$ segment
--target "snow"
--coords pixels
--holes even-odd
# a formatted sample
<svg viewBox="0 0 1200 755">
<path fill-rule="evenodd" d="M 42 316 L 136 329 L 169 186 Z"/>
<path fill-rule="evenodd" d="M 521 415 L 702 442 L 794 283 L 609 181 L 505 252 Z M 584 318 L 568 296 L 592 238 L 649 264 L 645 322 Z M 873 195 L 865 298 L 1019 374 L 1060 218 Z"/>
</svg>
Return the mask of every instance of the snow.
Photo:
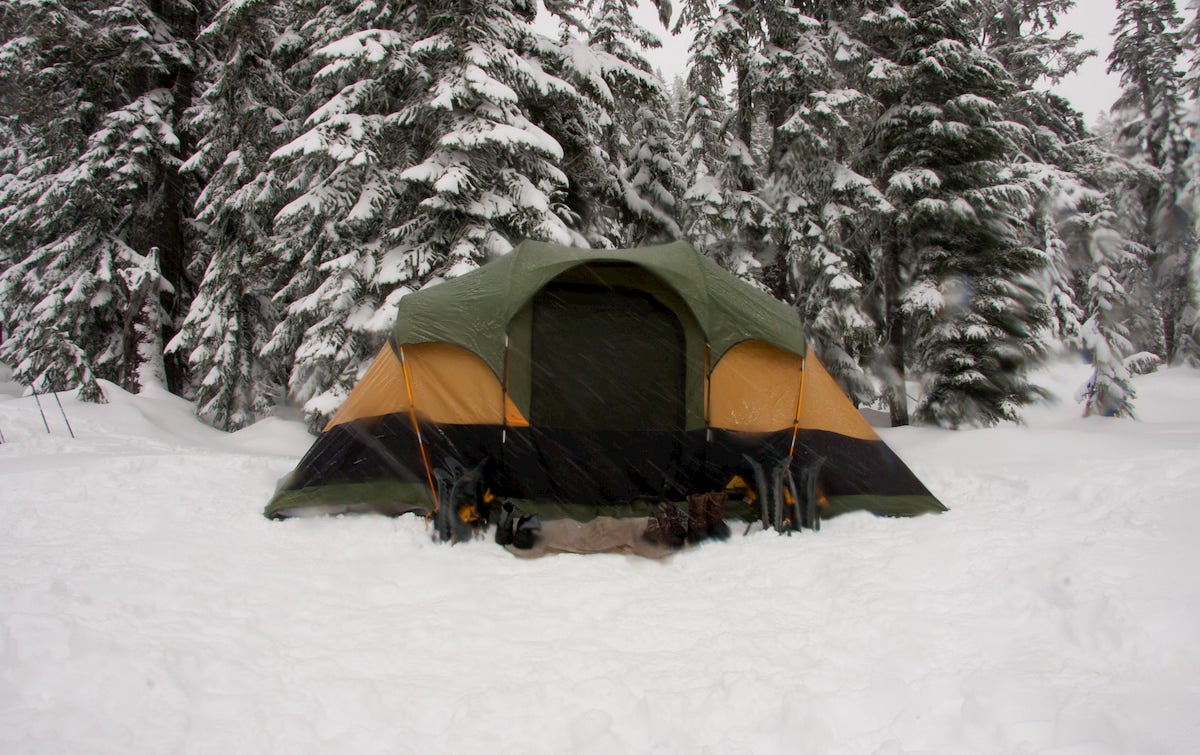
<svg viewBox="0 0 1200 755">
<path fill-rule="evenodd" d="M 271 522 L 259 515 L 276 482 L 311 444 L 302 424 L 274 417 L 227 436 L 194 420 L 191 405 L 152 386 L 136 397 L 105 383 L 109 405 L 86 405 L 59 394 L 77 438 L 70 438 L 53 397 L 42 396 L 49 435 L 33 398 L 0 380 L 0 752 L 120 753 L 199 752 L 459 752 L 1183 753 L 1200 738 L 1200 556 L 1193 544 L 1200 522 L 1200 371 L 1172 369 L 1136 378 L 1138 421 L 1085 418 L 1069 400 L 1027 412 L 1027 425 L 955 432 L 923 428 L 883 429 L 884 436 L 952 510 L 948 514 L 898 521 L 853 514 L 827 522 L 822 532 L 789 538 L 758 532 L 686 551 L 663 563 L 620 556 L 560 556 L 525 562 L 484 540 L 453 547 L 432 544 L 420 519 L 360 517 Z M 1061 364 L 1041 377 L 1054 394 L 1069 397 L 1090 373 L 1083 365 Z"/>
<path fill-rule="evenodd" d="M 601 102 L 606 105 L 614 101 L 611 90 L 604 78 L 606 69 L 601 59 L 602 52 L 593 48 L 573 35 L 567 34 L 561 45 L 564 68 L 573 73 L 591 89 Z"/>
<path fill-rule="evenodd" d="M 505 150 L 520 151 L 526 148 L 533 150 L 557 160 L 563 159 L 563 150 L 557 141 L 544 130 L 523 118 L 514 117 L 512 123 L 489 122 L 485 120 L 469 121 L 466 126 L 443 136 L 439 141 L 442 146 L 452 149 L 475 150 L 494 146 Z"/>
<path fill-rule="evenodd" d="M 913 168 L 899 171 L 888 179 L 888 188 L 902 190 L 907 192 L 928 191 L 933 190 L 941 186 L 941 179 L 934 171 L 924 168 Z"/>
<path fill-rule="evenodd" d="M 362 60 L 372 63 L 380 63 L 395 49 L 403 47 L 406 41 L 405 37 L 398 32 L 381 29 L 368 29 L 347 36 L 327 45 L 316 51 L 316 56 L 331 59 L 340 59 L 349 61 Z"/>
</svg>

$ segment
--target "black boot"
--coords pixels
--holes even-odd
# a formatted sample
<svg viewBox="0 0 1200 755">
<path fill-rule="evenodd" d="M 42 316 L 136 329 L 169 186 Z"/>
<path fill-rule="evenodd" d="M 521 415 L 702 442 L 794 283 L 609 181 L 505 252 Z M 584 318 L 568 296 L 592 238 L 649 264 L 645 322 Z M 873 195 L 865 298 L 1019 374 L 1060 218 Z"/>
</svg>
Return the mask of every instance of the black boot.
<svg viewBox="0 0 1200 755">
<path fill-rule="evenodd" d="M 512 545 L 514 536 L 513 529 L 513 518 L 515 509 L 515 505 L 510 501 L 504 501 L 501 506 L 501 511 L 495 538 L 496 543 L 502 546 Z"/>
<path fill-rule="evenodd" d="M 534 514 L 532 515 L 522 516 L 518 521 L 515 529 L 512 534 L 512 545 L 516 548 L 524 550 L 531 548 L 534 544 L 537 536 L 541 528 L 541 523 L 538 515 Z"/>
</svg>

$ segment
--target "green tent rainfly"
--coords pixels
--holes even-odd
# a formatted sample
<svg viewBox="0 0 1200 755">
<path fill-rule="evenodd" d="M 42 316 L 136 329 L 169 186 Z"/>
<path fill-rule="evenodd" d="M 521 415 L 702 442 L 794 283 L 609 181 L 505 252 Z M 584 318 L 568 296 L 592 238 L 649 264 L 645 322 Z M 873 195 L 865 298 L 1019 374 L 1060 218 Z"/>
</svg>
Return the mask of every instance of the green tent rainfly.
<svg viewBox="0 0 1200 755">
<path fill-rule="evenodd" d="M 626 250 L 589 250 L 526 241 L 513 251 L 463 276 L 430 286 L 401 300 L 394 332 L 360 382 L 296 469 L 284 479 L 266 511 L 271 518 L 357 511 L 438 513 L 458 531 L 497 517 L 492 501 L 506 500 L 508 512 L 547 524 L 538 536 L 550 550 L 640 550 L 629 541 L 675 505 L 686 521 L 688 496 L 721 496 L 724 518 L 762 519 L 778 528 L 814 526 L 822 519 L 851 510 L 903 516 L 946 510 L 872 430 L 809 350 L 795 311 L 722 269 L 685 243 Z M 569 530 L 575 533 L 555 549 L 554 538 Z"/>
</svg>

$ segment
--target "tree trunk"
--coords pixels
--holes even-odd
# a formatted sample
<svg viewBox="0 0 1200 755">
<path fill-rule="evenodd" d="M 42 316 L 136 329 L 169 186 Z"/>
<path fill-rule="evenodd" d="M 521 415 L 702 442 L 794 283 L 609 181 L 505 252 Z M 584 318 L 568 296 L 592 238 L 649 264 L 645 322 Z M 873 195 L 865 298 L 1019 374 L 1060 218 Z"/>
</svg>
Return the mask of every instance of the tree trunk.
<svg viewBox="0 0 1200 755">
<path fill-rule="evenodd" d="M 177 333 L 192 296 L 192 283 L 187 277 L 188 252 L 184 229 L 188 213 L 192 209 L 185 179 L 176 169 L 167 169 L 162 187 L 163 195 L 157 220 L 159 232 L 157 240 L 161 273 L 173 288 L 174 292 L 163 292 L 160 300 L 165 314 L 162 327 L 162 344 L 168 344 Z M 192 146 L 189 133 L 183 126 L 188 108 L 192 105 L 195 93 L 195 72 L 190 66 L 183 66 L 175 72 L 173 84 L 174 120 L 179 143 L 178 155 L 185 157 L 191 154 Z M 180 395 L 185 387 L 187 364 L 186 359 L 179 351 L 164 355 L 164 375 L 168 391 Z M 172 25 L 186 38 L 194 40 L 199 28 L 199 20 L 195 10 L 183 10 L 183 16 L 171 19 Z"/>
<path fill-rule="evenodd" d="M 737 71 L 737 137 L 745 147 L 748 153 L 752 153 L 753 133 L 753 123 L 754 119 L 752 91 L 749 79 L 750 78 L 748 65 L 744 63 L 739 63 Z M 750 191 L 754 189 L 753 185 L 747 185 L 748 179 L 743 182 L 742 190 Z"/>
<path fill-rule="evenodd" d="M 148 253 L 151 259 L 149 268 L 138 283 L 137 288 L 129 292 L 127 308 L 123 318 L 122 338 L 123 352 L 121 387 L 130 393 L 137 393 L 141 387 L 138 378 L 141 365 L 140 356 L 140 342 L 138 336 L 138 324 L 143 318 L 146 303 L 157 278 L 152 274 L 158 270 L 157 250 L 153 249 Z"/>
<path fill-rule="evenodd" d="M 176 335 L 190 299 L 190 283 L 186 276 L 186 249 L 183 230 L 185 195 L 183 178 L 176 173 L 171 173 L 166 178 L 163 188 L 164 195 L 159 216 L 160 263 L 162 275 L 174 287 L 174 292 L 164 291 L 159 300 L 165 313 L 162 326 L 162 343 L 167 344 Z M 182 355 L 177 352 L 164 355 L 164 376 L 170 393 L 180 394 L 184 387 L 186 372 L 186 363 Z"/>
<path fill-rule="evenodd" d="M 910 423 L 905 382 L 906 375 L 905 354 L 905 316 L 902 306 L 902 289 L 899 241 L 892 238 L 885 247 L 882 267 L 886 314 L 884 341 L 885 358 L 888 370 L 885 394 L 889 405 L 890 418 L 892 426 L 904 426 Z"/>
</svg>

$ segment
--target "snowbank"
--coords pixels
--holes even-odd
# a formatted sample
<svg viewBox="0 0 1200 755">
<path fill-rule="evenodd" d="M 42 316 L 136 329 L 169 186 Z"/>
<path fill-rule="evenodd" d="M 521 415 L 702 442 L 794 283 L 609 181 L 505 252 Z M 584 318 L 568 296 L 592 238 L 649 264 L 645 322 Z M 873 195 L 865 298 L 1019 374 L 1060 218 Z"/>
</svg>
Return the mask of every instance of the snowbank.
<svg viewBox="0 0 1200 755">
<path fill-rule="evenodd" d="M 41 401 L 52 431 L 47 434 L 33 397 L 0 396 L 0 751 L 118 753 L 207 752 L 301 753 L 446 752 L 1182 753 L 1200 741 L 1200 555 L 1192 545 L 1200 526 L 1200 372 L 1171 370 L 1137 379 L 1139 422 L 1081 418 L 1070 402 L 1033 411 L 1027 426 L 955 433 L 925 429 L 887 430 L 883 435 L 952 511 L 943 516 L 891 521 L 853 514 L 828 522 L 822 533 L 785 538 L 766 532 L 705 545 L 662 563 L 617 556 L 561 556 L 525 562 L 484 541 L 452 547 L 432 545 L 420 520 L 359 517 L 270 522 L 259 515 L 277 480 L 312 441 L 298 423 L 270 420 L 229 436 L 197 423 L 188 404 L 158 391 L 131 396 L 108 384 L 109 405 L 85 405 L 61 395 L 77 438 L 71 439 L 52 399 Z M 1070 396 L 1086 375 L 1082 367 L 1061 367 L 1046 377 L 1061 396 Z"/>
</svg>

